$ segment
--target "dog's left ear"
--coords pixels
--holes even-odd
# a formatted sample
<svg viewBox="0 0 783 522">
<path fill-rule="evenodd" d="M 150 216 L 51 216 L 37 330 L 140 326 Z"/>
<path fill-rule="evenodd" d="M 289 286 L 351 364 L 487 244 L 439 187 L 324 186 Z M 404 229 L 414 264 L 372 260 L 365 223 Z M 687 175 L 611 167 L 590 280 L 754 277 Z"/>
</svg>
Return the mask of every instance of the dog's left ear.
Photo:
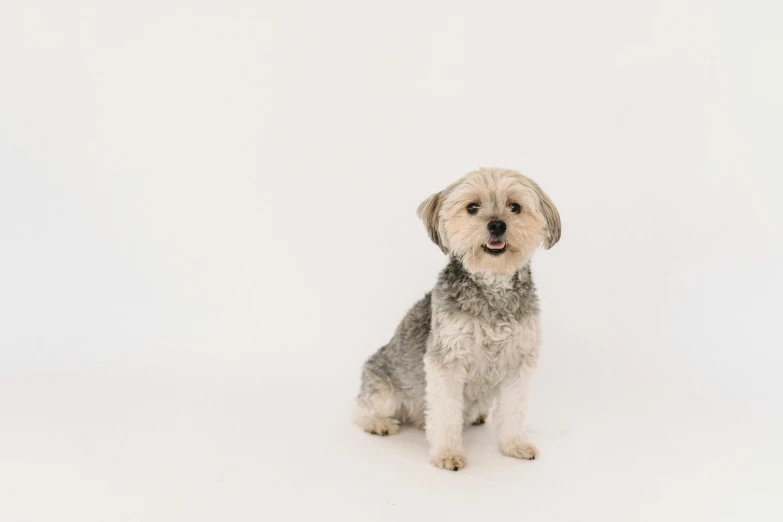
<svg viewBox="0 0 783 522">
<path fill-rule="evenodd" d="M 559 241 L 561 234 L 561 223 L 559 213 L 553 202 L 535 182 L 534 186 L 538 196 L 540 205 L 540 209 L 547 223 L 547 237 L 545 240 L 544 245 L 548 250 Z"/>
<path fill-rule="evenodd" d="M 430 196 L 421 203 L 417 210 L 418 217 L 421 218 L 426 228 L 431 239 L 444 253 L 449 253 L 444 244 L 443 239 L 439 231 L 440 223 L 439 213 L 443 196 L 441 191 Z"/>
</svg>

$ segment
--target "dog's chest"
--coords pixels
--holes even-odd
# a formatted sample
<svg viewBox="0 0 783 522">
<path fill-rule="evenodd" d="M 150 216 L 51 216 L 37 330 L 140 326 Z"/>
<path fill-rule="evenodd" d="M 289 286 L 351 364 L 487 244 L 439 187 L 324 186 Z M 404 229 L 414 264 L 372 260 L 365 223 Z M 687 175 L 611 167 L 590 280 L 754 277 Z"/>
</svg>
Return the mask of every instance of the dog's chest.
<svg viewBox="0 0 783 522">
<path fill-rule="evenodd" d="M 446 358 L 459 360 L 465 367 L 468 373 L 467 378 L 468 382 L 483 387 L 492 387 L 509 375 L 514 374 L 525 360 L 534 358 L 537 347 L 537 318 L 533 316 L 521 318 L 509 317 L 490 320 L 464 313 L 450 316 L 444 320 L 438 333 L 442 346 L 447 350 Z"/>
</svg>

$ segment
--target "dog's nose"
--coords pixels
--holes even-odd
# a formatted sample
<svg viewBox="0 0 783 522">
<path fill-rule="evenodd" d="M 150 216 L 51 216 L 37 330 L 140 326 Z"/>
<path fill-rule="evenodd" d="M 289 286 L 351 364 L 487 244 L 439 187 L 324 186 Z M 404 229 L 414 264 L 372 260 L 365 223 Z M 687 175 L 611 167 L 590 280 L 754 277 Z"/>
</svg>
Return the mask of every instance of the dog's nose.
<svg viewBox="0 0 783 522">
<path fill-rule="evenodd" d="M 506 229 L 506 223 L 501 220 L 492 220 L 488 222 L 488 228 L 491 234 L 495 236 L 500 236 L 505 233 Z"/>
</svg>

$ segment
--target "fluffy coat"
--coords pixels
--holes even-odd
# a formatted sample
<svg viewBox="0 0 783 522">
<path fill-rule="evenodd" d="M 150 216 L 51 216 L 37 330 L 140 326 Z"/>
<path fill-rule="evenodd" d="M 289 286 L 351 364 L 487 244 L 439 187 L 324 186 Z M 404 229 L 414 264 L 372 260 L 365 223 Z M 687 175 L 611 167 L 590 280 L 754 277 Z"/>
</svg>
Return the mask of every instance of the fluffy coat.
<svg viewBox="0 0 783 522">
<path fill-rule="evenodd" d="M 529 380 L 539 356 L 539 305 L 530 269 L 530 257 L 538 244 L 553 245 L 560 237 L 559 213 L 535 183 L 516 172 L 498 169 L 480 169 L 426 200 L 419 209 L 433 241 L 451 256 L 448 264 L 440 275 L 434 289 L 409 310 L 389 342 L 368 359 L 363 368 L 355 420 L 366 432 L 382 435 L 397 433 L 400 423 L 410 423 L 426 430 L 432 464 L 455 471 L 466 465 L 461 440 L 462 425 L 483 422 L 492 407 L 492 419 L 497 428 L 500 451 L 509 456 L 533 460 L 538 451 L 523 432 Z M 487 223 L 504 219 L 504 233 L 487 232 Z M 524 216 L 517 200 L 525 203 Z"/>
</svg>

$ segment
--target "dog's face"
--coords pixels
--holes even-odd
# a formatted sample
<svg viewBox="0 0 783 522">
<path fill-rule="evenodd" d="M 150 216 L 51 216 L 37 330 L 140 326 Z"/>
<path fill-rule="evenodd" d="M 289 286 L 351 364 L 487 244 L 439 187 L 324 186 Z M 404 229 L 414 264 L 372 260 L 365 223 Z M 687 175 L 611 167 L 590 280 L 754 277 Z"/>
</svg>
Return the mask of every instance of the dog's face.
<svg viewBox="0 0 783 522">
<path fill-rule="evenodd" d="M 515 171 L 483 168 L 468 174 L 442 191 L 427 198 L 419 207 L 418 211 L 432 239 L 444 252 L 457 256 L 469 272 L 491 274 L 510 274 L 522 268 L 530 259 L 535 249 L 542 245 L 549 249 L 560 239 L 560 218 L 557 210 L 552 202 L 535 182 Z"/>
</svg>

